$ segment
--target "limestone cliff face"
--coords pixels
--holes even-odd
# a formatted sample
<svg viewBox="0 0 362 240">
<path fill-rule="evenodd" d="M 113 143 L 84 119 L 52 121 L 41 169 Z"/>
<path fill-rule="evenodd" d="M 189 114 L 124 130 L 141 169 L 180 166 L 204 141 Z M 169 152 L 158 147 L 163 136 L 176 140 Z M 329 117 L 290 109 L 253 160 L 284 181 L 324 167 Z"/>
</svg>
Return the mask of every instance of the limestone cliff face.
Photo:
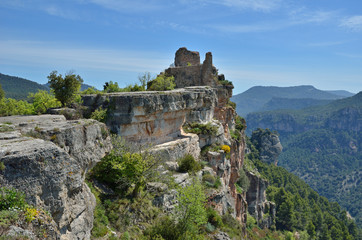
<svg viewBox="0 0 362 240">
<path fill-rule="evenodd" d="M 219 81 L 225 80 L 223 75 L 218 75 L 216 68 L 212 65 L 212 53 L 207 53 L 204 62 L 200 65 L 200 57 L 198 52 L 189 51 L 185 48 L 181 48 L 176 53 L 174 66 L 165 70 L 165 75 L 174 75 L 177 90 L 162 92 L 144 92 L 107 94 L 99 96 L 93 95 L 83 96 L 83 104 L 92 110 L 101 106 L 105 108 L 110 107 L 106 123 L 111 130 L 131 142 L 149 142 L 155 145 L 152 150 L 167 159 L 166 165 L 170 171 L 178 169 L 177 160 L 186 154 L 190 154 L 197 158 L 199 157 L 201 148 L 215 144 L 219 146 L 225 144 L 231 147 L 230 156 L 223 152 L 208 152 L 207 157 L 210 167 L 198 173 L 199 177 L 210 170 L 212 174 L 220 178 L 222 183 L 222 187 L 209 193 L 209 200 L 221 214 L 230 212 L 245 225 L 247 204 L 245 198 L 247 197 L 236 192 L 235 184 L 239 177 L 239 171 L 243 164 L 245 145 L 245 139 L 233 140 L 230 135 L 230 130 L 235 130 L 235 122 L 236 112 L 227 104 L 232 94 L 233 85 L 221 85 Z M 213 134 L 185 134 L 182 129 L 183 124 L 196 122 L 202 124 L 208 123 L 217 128 L 217 132 Z M 171 199 L 175 199 L 174 192 L 170 192 L 157 199 L 157 205 L 162 205 L 167 209 L 172 209 Z M 175 181 L 183 186 L 190 182 L 188 174 L 175 174 Z"/>
<path fill-rule="evenodd" d="M 110 130 L 130 141 L 143 143 L 148 142 L 155 144 L 159 144 L 174 140 L 181 135 L 181 128 L 185 121 L 209 122 L 212 120 L 217 99 L 215 90 L 206 86 L 201 87 L 191 87 L 162 92 L 142 92 L 122 93 L 106 94 L 101 96 L 97 95 L 88 95 L 82 97 L 85 106 L 93 110 L 101 106 L 104 108 L 110 108 L 106 123 Z"/>
<path fill-rule="evenodd" d="M 84 120 L 66 121 L 63 115 L 42 115 L 40 116 L 13 116 L 0 118 L 0 123 L 8 123 L 10 130 L 6 132 L 0 132 L 0 159 L 5 165 L 5 170 L 0 173 L 0 185 L 13 187 L 25 193 L 28 203 L 47 210 L 57 225 L 57 239 L 89 239 L 91 230 L 93 226 L 93 212 L 95 205 L 95 199 L 88 187 L 84 182 L 85 175 L 111 148 L 110 140 L 105 125 L 93 120 Z"/>
<path fill-rule="evenodd" d="M 248 205 L 248 211 L 257 221 L 259 227 L 264 228 L 269 228 L 275 224 L 275 220 L 276 208 L 274 203 L 266 200 L 266 189 L 269 183 L 256 174 L 251 172 L 246 172 L 247 176 L 250 181 L 250 185 L 249 189 L 246 194 L 246 198 Z"/>
</svg>

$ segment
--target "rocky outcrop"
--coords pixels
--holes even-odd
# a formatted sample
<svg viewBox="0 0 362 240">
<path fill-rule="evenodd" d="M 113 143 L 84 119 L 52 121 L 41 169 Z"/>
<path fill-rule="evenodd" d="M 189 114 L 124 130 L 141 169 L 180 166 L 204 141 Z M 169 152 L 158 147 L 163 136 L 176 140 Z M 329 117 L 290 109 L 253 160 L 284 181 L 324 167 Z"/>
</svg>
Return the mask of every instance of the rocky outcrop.
<svg viewBox="0 0 362 240">
<path fill-rule="evenodd" d="M 185 48 L 180 48 L 176 53 L 174 67 L 171 67 L 165 70 L 165 74 L 174 76 L 177 89 L 178 88 L 182 88 L 190 86 L 212 86 L 214 87 L 218 85 L 217 81 L 218 77 L 217 69 L 213 66 L 212 61 L 212 56 L 211 52 L 206 53 L 206 56 L 203 64 L 200 64 L 200 58 L 198 52 L 190 51 Z"/>
<path fill-rule="evenodd" d="M 129 141 L 142 143 L 149 142 L 153 144 L 159 144 L 171 141 L 181 136 L 181 128 L 185 121 L 207 122 L 212 121 L 214 109 L 217 99 L 215 90 L 209 87 L 191 87 L 162 92 L 137 92 L 119 93 L 100 95 L 87 95 L 82 97 L 84 106 L 89 107 L 91 111 L 101 107 L 110 109 L 108 112 L 106 123 L 111 132 L 116 133 Z"/>
<path fill-rule="evenodd" d="M 278 135 L 274 133 L 267 129 L 265 130 L 261 129 L 257 129 L 259 130 L 254 131 L 252 135 L 251 140 L 256 146 L 259 151 L 260 157 L 261 160 L 268 163 L 272 163 L 276 165 L 277 165 L 278 161 L 278 157 L 282 151 L 283 148 L 280 142 Z"/>
<path fill-rule="evenodd" d="M 251 172 L 246 172 L 247 176 L 250 181 L 250 186 L 246 194 L 246 200 L 248 204 L 248 211 L 257 221 L 258 226 L 262 228 L 269 228 L 275 224 L 275 220 L 276 208 L 274 203 L 266 200 L 266 189 L 269 183 L 256 174 Z"/>
<path fill-rule="evenodd" d="M 47 210 L 57 225 L 58 239 L 89 239 L 93 223 L 93 212 L 95 205 L 95 199 L 84 181 L 86 173 L 111 149 L 110 139 L 105 125 L 93 120 L 81 120 L 67 121 L 62 115 L 42 115 L 40 116 L 13 116 L 0 118 L 0 123 L 6 123 L 9 127 L 7 132 L 0 132 L 0 158 L 6 169 L 0 173 L 0 185 L 15 188 L 25 193 L 27 202 L 37 207 Z"/>
</svg>

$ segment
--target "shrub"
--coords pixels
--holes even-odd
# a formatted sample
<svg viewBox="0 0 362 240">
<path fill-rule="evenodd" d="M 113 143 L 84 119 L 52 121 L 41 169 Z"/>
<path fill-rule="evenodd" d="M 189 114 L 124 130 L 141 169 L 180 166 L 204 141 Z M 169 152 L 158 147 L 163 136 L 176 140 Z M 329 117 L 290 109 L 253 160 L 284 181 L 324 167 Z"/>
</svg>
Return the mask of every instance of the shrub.
<svg viewBox="0 0 362 240">
<path fill-rule="evenodd" d="M 184 158 L 179 159 L 179 171 L 182 172 L 195 172 L 201 170 L 201 166 L 199 162 L 196 161 L 194 157 L 190 154 L 188 154 L 183 157 Z"/>
<path fill-rule="evenodd" d="M 230 153 L 230 147 L 228 145 L 224 145 L 221 147 L 221 151 L 222 150 L 226 153 Z"/>
<path fill-rule="evenodd" d="M 220 215 L 219 215 L 217 211 L 210 207 L 209 207 L 205 209 L 207 210 L 206 211 L 208 222 L 211 223 L 213 226 L 218 227 L 222 227 L 223 225 L 222 219 Z"/>
<path fill-rule="evenodd" d="M 19 208 L 21 209 L 25 207 L 26 203 L 24 194 L 23 194 L 19 192 L 14 189 L 3 187 L 1 187 L 0 190 L 0 211 L 3 210 L 7 210 L 11 208 Z"/>
<path fill-rule="evenodd" d="M 178 202 L 177 210 L 178 222 L 178 229 L 182 234 L 185 240 L 185 234 L 197 235 L 200 226 L 207 223 L 207 216 L 205 206 L 206 201 L 206 197 L 202 186 L 199 181 L 194 181 L 192 184 L 183 188 L 179 189 L 179 194 L 177 198 Z"/>
<path fill-rule="evenodd" d="M 137 197 L 145 185 L 149 181 L 155 181 L 159 174 L 156 170 L 161 164 L 162 159 L 155 156 L 141 146 L 131 146 L 119 137 L 113 137 L 112 142 L 114 148 L 108 155 L 103 158 L 101 162 L 97 164 L 93 171 L 93 175 L 98 179 L 108 184 L 121 192 L 126 192 L 132 185 L 133 191 L 133 197 Z"/>
<path fill-rule="evenodd" d="M 157 78 L 147 83 L 147 90 L 152 91 L 163 91 L 172 90 L 174 89 L 176 85 L 174 81 L 174 77 L 172 76 L 167 76 L 164 74 L 160 74 L 160 75 L 156 77 Z"/>
<path fill-rule="evenodd" d="M 107 117 L 107 109 L 103 109 L 101 106 L 100 108 L 98 108 L 93 112 L 92 113 L 90 117 L 91 118 L 96 120 L 100 122 L 105 122 Z"/>
<path fill-rule="evenodd" d="M 156 222 L 156 223 L 149 228 L 145 230 L 144 235 L 150 237 L 150 239 L 161 239 L 170 240 L 179 239 L 180 233 L 180 232 L 175 221 L 168 216 L 161 216 Z"/>
<path fill-rule="evenodd" d="M 239 174 L 239 178 L 237 182 L 237 183 L 245 192 L 248 191 L 248 190 L 250 186 L 250 181 L 246 174 L 244 169 L 242 169 L 244 168 L 240 169 Z"/>
<path fill-rule="evenodd" d="M 26 208 L 25 211 L 24 216 L 25 214 L 25 220 L 29 223 L 38 218 L 39 214 L 39 211 L 35 208 Z"/>
<path fill-rule="evenodd" d="M 202 180 L 206 186 L 206 187 L 219 188 L 221 184 L 220 178 L 216 177 L 215 177 L 209 173 L 207 173 L 203 175 Z"/>
<path fill-rule="evenodd" d="M 202 124 L 195 122 L 191 123 L 189 123 L 184 126 L 183 128 L 186 133 L 191 133 L 207 135 L 216 136 L 218 131 L 218 127 L 217 126 L 213 126 L 211 123 L 203 124 Z"/>
<path fill-rule="evenodd" d="M 9 210 L 4 210 L 0 211 L 0 230 L 1 228 L 2 227 L 7 227 L 19 219 L 19 215 L 17 211 Z"/>
</svg>

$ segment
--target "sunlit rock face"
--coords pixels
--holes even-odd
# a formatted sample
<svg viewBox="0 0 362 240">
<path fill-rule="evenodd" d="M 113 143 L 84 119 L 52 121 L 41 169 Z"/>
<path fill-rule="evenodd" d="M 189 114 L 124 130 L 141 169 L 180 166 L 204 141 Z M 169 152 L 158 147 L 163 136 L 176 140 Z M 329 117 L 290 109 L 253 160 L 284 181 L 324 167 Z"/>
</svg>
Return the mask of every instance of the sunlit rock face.
<svg viewBox="0 0 362 240">
<path fill-rule="evenodd" d="M 58 239 L 89 239 L 91 230 L 93 226 L 93 213 L 96 202 L 92 193 L 84 181 L 85 175 L 111 148 L 111 143 L 105 125 L 93 120 L 82 120 L 68 121 L 61 115 L 43 115 L 39 116 L 13 116 L 0 118 L 0 124 L 5 122 L 10 129 L 4 132 L 0 130 L 0 158 L 6 169 L 0 173 L 0 186 L 12 187 L 25 193 L 27 202 L 32 205 L 45 209 L 49 212 L 57 227 Z"/>
<path fill-rule="evenodd" d="M 83 96 L 83 101 L 85 106 L 95 109 L 101 106 L 104 108 L 110 108 L 106 123 L 110 130 L 129 141 L 142 143 L 149 142 L 153 144 L 159 144 L 174 140 L 181 135 L 181 128 L 185 121 L 206 122 L 212 121 L 214 109 L 217 99 L 215 90 L 209 87 L 191 87 L 169 91 L 159 92 L 135 92 L 108 94 L 100 96 L 94 95 Z"/>
</svg>

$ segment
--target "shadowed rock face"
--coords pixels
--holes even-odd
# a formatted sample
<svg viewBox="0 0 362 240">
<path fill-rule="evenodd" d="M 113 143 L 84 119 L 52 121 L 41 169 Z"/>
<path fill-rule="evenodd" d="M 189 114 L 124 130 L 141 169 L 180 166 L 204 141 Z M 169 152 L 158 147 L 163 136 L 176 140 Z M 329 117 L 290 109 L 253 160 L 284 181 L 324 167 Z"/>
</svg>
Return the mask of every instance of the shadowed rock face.
<svg viewBox="0 0 362 240">
<path fill-rule="evenodd" d="M 280 142 L 278 135 L 277 135 L 273 133 L 268 130 L 264 130 L 260 129 L 253 132 L 251 139 L 252 142 L 255 143 L 259 151 L 261 160 L 268 163 L 272 163 L 276 165 L 277 165 L 278 161 L 278 157 L 282 151 L 283 148 Z"/>
<path fill-rule="evenodd" d="M 40 116 L 13 116 L 0 118 L 0 123 L 8 123 L 11 130 L 7 132 L 0 132 L 0 157 L 5 166 L 5 170 L 0 173 L 0 185 L 13 187 L 25 193 L 27 202 L 48 211 L 57 225 L 60 239 L 89 239 L 91 230 L 93 226 L 93 212 L 95 205 L 95 200 L 84 180 L 86 172 L 94 166 L 111 148 L 110 140 L 104 124 L 91 120 L 66 121 L 63 115 L 42 115 Z"/>
<path fill-rule="evenodd" d="M 211 121 L 214 115 L 214 108 L 217 102 L 217 98 L 215 90 L 209 87 L 190 87 L 186 88 L 162 92 L 138 92 L 124 93 L 108 94 L 100 96 L 94 95 L 88 95 L 82 97 L 84 105 L 92 109 L 102 106 L 104 108 L 111 107 L 108 115 L 106 123 L 110 130 L 125 138 L 129 141 L 142 143 L 149 142 L 156 144 L 164 143 L 175 139 L 181 135 L 181 128 L 185 121 L 205 123 Z"/>
</svg>

